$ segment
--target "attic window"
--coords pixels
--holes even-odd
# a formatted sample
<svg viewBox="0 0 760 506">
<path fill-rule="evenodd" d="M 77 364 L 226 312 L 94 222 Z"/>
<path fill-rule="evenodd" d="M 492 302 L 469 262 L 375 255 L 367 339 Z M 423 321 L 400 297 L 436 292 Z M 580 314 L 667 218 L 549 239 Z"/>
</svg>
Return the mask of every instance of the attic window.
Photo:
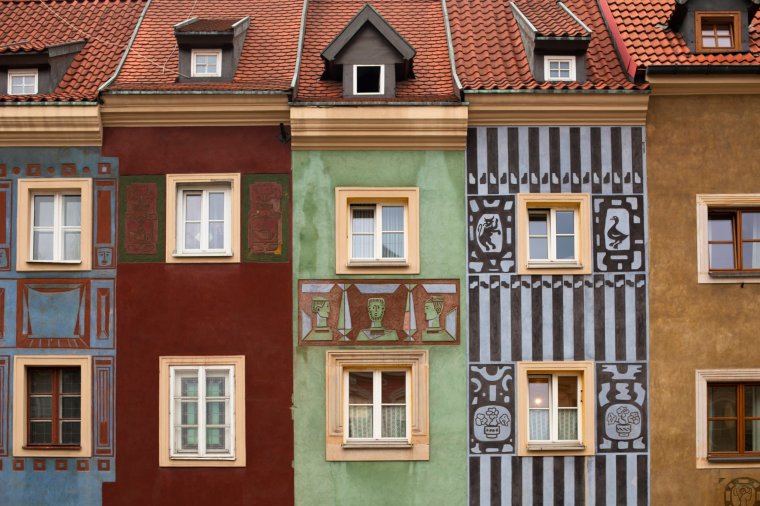
<svg viewBox="0 0 760 506">
<path fill-rule="evenodd" d="M 38 93 L 38 69 L 16 69 L 8 71 L 8 93 L 11 95 L 29 95 Z"/>
<path fill-rule="evenodd" d="M 575 57 L 569 56 L 544 56 L 544 75 L 546 81 L 576 81 L 576 72 Z"/>
<path fill-rule="evenodd" d="M 354 73 L 353 80 L 354 86 L 353 95 L 380 95 L 384 94 L 384 65 L 354 65 Z"/>
<path fill-rule="evenodd" d="M 221 77 L 221 73 L 222 49 L 213 49 L 211 50 L 192 50 L 192 62 L 191 77 Z"/>
<path fill-rule="evenodd" d="M 739 51 L 741 46 L 740 36 L 741 34 L 741 28 L 740 24 L 741 16 L 740 12 L 697 12 L 695 17 L 696 21 L 696 46 L 697 52 L 726 52 Z"/>
</svg>

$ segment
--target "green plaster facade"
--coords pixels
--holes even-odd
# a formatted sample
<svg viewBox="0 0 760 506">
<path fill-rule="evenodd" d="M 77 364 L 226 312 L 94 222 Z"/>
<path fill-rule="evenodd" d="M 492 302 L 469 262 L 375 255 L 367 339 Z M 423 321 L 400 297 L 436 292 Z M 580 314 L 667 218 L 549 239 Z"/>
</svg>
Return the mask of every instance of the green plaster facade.
<svg viewBox="0 0 760 506">
<path fill-rule="evenodd" d="M 418 187 L 420 191 L 420 275 L 341 276 L 341 278 L 460 279 L 460 334 L 462 344 L 455 346 L 429 346 L 430 386 L 429 395 L 430 461 L 408 462 L 326 462 L 325 454 L 325 354 L 328 349 L 348 349 L 344 347 L 307 347 L 298 345 L 297 329 L 293 335 L 294 349 L 295 497 L 297 505 L 461 505 L 467 502 L 467 395 L 465 333 L 465 238 L 464 152 L 454 151 L 295 151 L 293 155 L 293 280 L 294 308 L 298 307 L 298 279 L 337 279 L 335 272 L 335 188 L 364 186 L 383 187 Z M 299 327 L 294 317 L 294 330 Z"/>
</svg>

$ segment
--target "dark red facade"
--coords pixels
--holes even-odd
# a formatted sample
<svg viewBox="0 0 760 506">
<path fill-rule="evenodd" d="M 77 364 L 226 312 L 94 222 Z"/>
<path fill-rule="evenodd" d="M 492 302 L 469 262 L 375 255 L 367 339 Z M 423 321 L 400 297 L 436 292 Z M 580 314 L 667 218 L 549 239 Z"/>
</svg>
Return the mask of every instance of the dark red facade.
<svg viewBox="0 0 760 506">
<path fill-rule="evenodd" d="M 283 258 L 245 260 L 232 264 L 168 264 L 162 261 L 119 261 L 117 275 L 117 324 L 118 336 L 116 439 L 117 443 L 116 482 L 105 485 L 102 498 L 104 505 L 167 504 L 293 504 L 291 393 L 292 389 L 291 328 L 292 315 L 290 258 L 287 246 Z M 246 467 L 233 468 L 174 468 L 158 466 L 159 414 L 159 356 L 245 355 Z M 289 174 L 291 165 L 290 144 L 281 140 L 280 127 L 117 128 L 105 130 L 103 151 L 120 159 L 122 176 L 159 176 L 167 174 L 208 173 Z M 289 211 L 284 210 L 283 241 L 290 243 Z M 241 227 L 245 230 L 251 215 L 242 214 Z M 283 191 L 290 193 L 289 178 Z"/>
</svg>

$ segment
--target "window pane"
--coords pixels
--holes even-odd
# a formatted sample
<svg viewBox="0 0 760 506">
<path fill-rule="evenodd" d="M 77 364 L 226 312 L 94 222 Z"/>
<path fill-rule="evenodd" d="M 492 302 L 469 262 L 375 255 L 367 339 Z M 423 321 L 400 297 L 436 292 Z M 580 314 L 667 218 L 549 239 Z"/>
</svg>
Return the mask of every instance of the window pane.
<svg viewBox="0 0 760 506">
<path fill-rule="evenodd" d="M 566 259 L 575 259 L 575 238 L 572 236 L 568 237 L 564 236 L 556 237 L 556 248 L 557 246 L 556 258 L 561 260 Z"/>
<path fill-rule="evenodd" d="M 760 269 L 760 242 L 743 243 L 742 251 L 743 269 Z"/>
<path fill-rule="evenodd" d="M 198 421 L 198 403 L 194 401 L 184 401 L 180 403 L 181 407 L 181 419 L 180 423 L 183 425 L 197 425 Z"/>
<path fill-rule="evenodd" d="M 373 400 L 373 372 L 349 372 L 349 404 L 372 404 Z"/>
<path fill-rule="evenodd" d="M 374 258 L 374 235 L 354 235 L 352 239 L 352 258 Z"/>
<path fill-rule="evenodd" d="M 529 216 L 529 236 L 548 236 L 548 220 L 546 215 L 535 215 L 533 214 Z"/>
<path fill-rule="evenodd" d="M 742 212 L 742 239 L 756 239 L 760 240 L 760 212 Z"/>
<path fill-rule="evenodd" d="M 80 397 L 66 396 L 61 398 L 61 417 L 69 419 L 77 419 L 81 418 L 81 401 Z"/>
<path fill-rule="evenodd" d="M 712 217 L 709 219 L 708 240 L 713 241 L 733 241 L 733 230 L 732 219 L 725 217 Z"/>
<path fill-rule="evenodd" d="M 77 421 L 75 422 L 61 422 L 61 444 L 80 444 L 80 437 L 81 423 Z"/>
<path fill-rule="evenodd" d="M 349 438 L 371 438 L 373 429 L 372 410 L 372 406 L 349 406 Z"/>
<path fill-rule="evenodd" d="M 74 232 L 66 231 L 64 234 L 64 260 L 68 260 L 75 261 L 80 259 L 81 235 L 80 231 Z"/>
<path fill-rule="evenodd" d="M 81 226 L 81 197 L 77 195 L 63 195 L 63 226 Z"/>
<path fill-rule="evenodd" d="M 224 425 L 226 421 L 225 411 L 226 403 L 225 401 L 211 401 L 206 403 L 206 423 L 209 425 Z"/>
<path fill-rule="evenodd" d="M 66 369 L 62 369 L 62 382 L 61 393 L 80 393 L 81 389 L 81 371 L 77 368 L 68 368 Z"/>
<path fill-rule="evenodd" d="M 385 232 L 403 232 L 404 228 L 404 208 L 401 206 L 382 206 L 382 230 Z"/>
<path fill-rule="evenodd" d="M 364 234 L 367 233 L 374 234 L 374 230 L 375 226 L 374 221 L 374 215 L 375 211 L 371 209 L 353 209 L 352 216 L 352 232 Z"/>
<path fill-rule="evenodd" d="M 760 451 L 760 420 L 748 420 L 745 424 L 745 446 L 744 451 L 749 452 L 756 452 Z"/>
<path fill-rule="evenodd" d="M 745 386 L 745 416 L 750 417 L 760 417 L 760 386 Z"/>
<path fill-rule="evenodd" d="M 529 408 L 550 408 L 549 402 L 550 382 L 548 377 L 529 377 Z"/>
<path fill-rule="evenodd" d="M 555 214 L 557 223 L 556 224 L 556 233 L 564 235 L 567 234 L 571 235 L 574 234 L 574 227 L 575 223 L 574 216 L 575 213 L 572 211 L 557 211 Z"/>
<path fill-rule="evenodd" d="M 380 88 L 381 66 L 361 66 L 356 68 L 356 93 L 380 93 Z"/>
<path fill-rule="evenodd" d="M 209 192 L 209 220 L 224 220 L 224 192 Z"/>
<path fill-rule="evenodd" d="M 225 438 L 226 428 L 206 428 L 206 448 L 210 450 L 222 450 L 226 449 L 226 443 Z"/>
<path fill-rule="evenodd" d="M 181 380 L 181 397 L 198 397 L 198 381 L 196 377 L 182 377 Z"/>
<path fill-rule="evenodd" d="M 48 396 L 43 396 L 39 397 L 30 397 L 30 417 L 36 419 L 42 418 L 47 419 L 52 418 L 52 397 Z"/>
<path fill-rule="evenodd" d="M 202 195 L 199 193 L 195 193 L 185 192 L 185 221 L 200 221 L 201 217 Z"/>
<path fill-rule="evenodd" d="M 383 243 L 382 258 L 404 258 L 404 233 L 393 233 L 383 232 Z"/>
<path fill-rule="evenodd" d="M 558 440 L 578 440 L 578 409 L 558 409 Z"/>
<path fill-rule="evenodd" d="M 732 385 L 708 385 L 708 417 L 737 417 L 737 412 L 736 387 Z"/>
<path fill-rule="evenodd" d="M 709 251 L 710 269 L 735 269 L 734 256 L 734 249 L 733 244 L 709 244 Z"/>
<path fill-rule="evenodd" d="M 381 437 L 388 438 L 402 438 L 406 437 L 406 406 L 382 406 L 382 432 Z"/>
<path fill-rule="evenodd" d="M 213 222 L 209 224 L 209 238 L 208 236 L 209 246 L 208 244 L 209 249 L 224 249 L 224 222 Z"/>
<path fill-rule="evenodd" d="M 190 250 L 196 249 L 200 249 L 200 233 L 201 227 L 200 223 L 185 223 L 185 243 L 184 248 Z"/>
<path fill-rule="evenodd" d="M 737 451 L 737 434 L 735 421 L 710 421 L 708 424 L 708 446 L 709 452 L 732 452 Z"/>
<path fill-rule="evenodd" d="M 574 376 L 559 376 L 558 381 L 557 393 L 558 399 L 558 405 L 560 408 L 565 407 L 571 407 L 576 408 L 578 405 L 578 388 L 577 384 L 578 378 Z"/>
<path fill-rule="evenodd" d="M 31 422 L 29 429 L 29 443 L 36 444 L 52 444 L 52 422 Z"/>
<path fill-rule="evenodd" d="M 181 442 L 180 449 L 197 449 L 198 445 L 197 434 L 198 436 L 197 428 L 180 428 L 181 438 Z"/>
<path fill-rule="evenodd" d="M 33 260 L 46 260 L 50 261 L 53 260 L 54 250 L 54 235 L 52 231 L 48 232 L 40 231 L 33 231 Z"/>
<path fill-rule="evenodd" d="M 529 252 L 530 250 L 529 258 L 536 260 L 544 259 L 548 259 L 548 238 L 529 238 Z"/>
<path fill-rule="evenodd" d="M 30 387 L 31 393 L 52 393 L 53 372 L 49 369 L 33 368 L 29 370 L 30 382 Z"/>
<path fill-rule="evenodd" d="M 54 224 L 54 196 L 50 195 L 34 195 L 34 220 L 33 224 L 35 227 L 39 226 L 52 227 Z"/>
<path fill-rule="evenodd" d="M 529 440 L 550 440 L 549 415 L 549 409 L 529 409 Z"/>
<path fill-rule="evenodd" d="M 221 397 L 225 396 L 226 388 L 226 376 L 207 376 L 206 381 L 206 397 Z"/>
<path fill-rule="evenodd" d="M 396 403 L 400 404 L 406 402 L 406 373 L 402 371 L 394 372 L 381 372 L 382 382 L 382 403 Z"/>
</svg>

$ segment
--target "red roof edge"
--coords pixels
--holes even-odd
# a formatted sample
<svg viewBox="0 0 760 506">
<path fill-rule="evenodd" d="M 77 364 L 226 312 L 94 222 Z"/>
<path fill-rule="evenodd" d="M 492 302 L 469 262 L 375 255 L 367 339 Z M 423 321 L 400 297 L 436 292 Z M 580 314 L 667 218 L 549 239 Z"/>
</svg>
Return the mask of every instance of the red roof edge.
<svg viewBox="0 0 760 506">
<path fill-rule="evenodd" d="M 639 67 L 629 52 L 624 42 L 607 0 L 596 0 L 602 13 L 603 18 L 612 37 L 615 48 L 624 69 L 631 80 L 634 80 Z"/>
</svg>

